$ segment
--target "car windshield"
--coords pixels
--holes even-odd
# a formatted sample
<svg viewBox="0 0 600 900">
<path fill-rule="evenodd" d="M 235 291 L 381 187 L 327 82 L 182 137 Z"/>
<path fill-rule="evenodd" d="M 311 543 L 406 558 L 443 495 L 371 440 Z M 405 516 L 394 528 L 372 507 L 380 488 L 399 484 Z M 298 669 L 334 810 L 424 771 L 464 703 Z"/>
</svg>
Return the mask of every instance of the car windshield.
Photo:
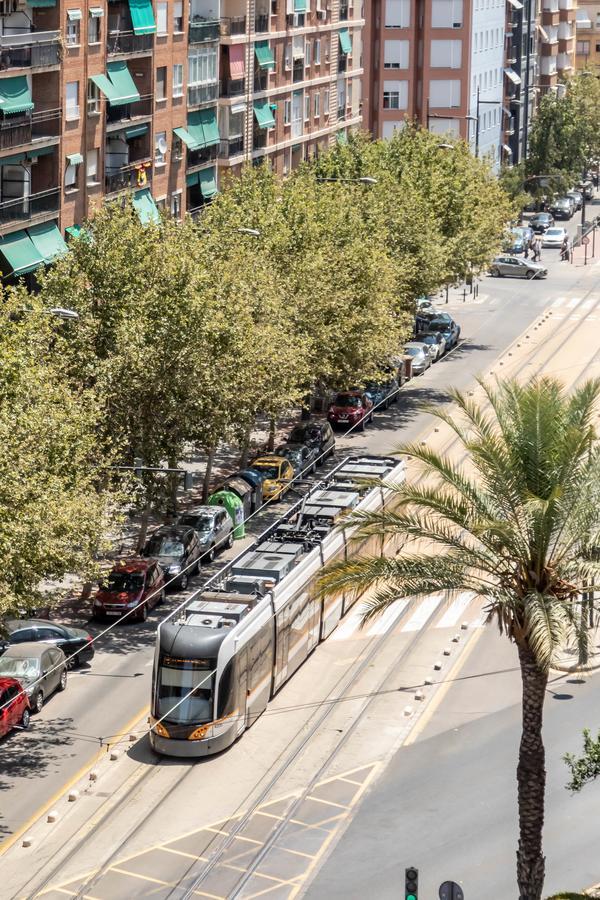
<svg viewBox="0 0 600 900">
<path fill-rule="evenodd" d="M 114 572 L 109 575 L 106 587 L 108 591 L 119 592 L 136 592 L 142 588 L 144 583 L 144 576 L 140 573 L 120 573 Z"/>
<path fill-rule="evenodd" d="M 361 402 L 359 397 L 348 395 L 343 395 L 337 395 L 337 396 L 334 402 L 336 406 L 343 407 L 359 407 Z"/>
<path fill-rule="evenodd" d="M 293 443 L 303 443 L 306 437 L 313 438 L 318 436 L 316 429 L 306 429 L 306 433 L 304 427 L 298 427 L 294 428 L 288 440 Z"/>
<path fill-rule="evenodd" d="M 445 319 L 432 319 L 429 323 L 431 330 L 437 330 L 442 331 L 447 330 L 451 327 L 449 321 Z"/>
<path fill-rule="evenodd" d="M 0 658 L 0 675 L 18 678 L 32 678 L 39 674 L 40 670 L 40 660 L 34 657 L 18 658 L 4 656 Z"/>
<path fill-rule="evenodd" d="M 206 532 L 211 530 L 213 526 L 214 520 L 210 515 L 203 515 L 197 516 L 193 514 L 189 514 L 182 516 L 180 520 L 181 524 L 192 526 L 196 530 L 200 532 Z"/>
<path fill-rule="evenodd" d="M 547 236 L 561 236 L 564 234 L 564 230 L 559 228 L 550 228 L 546 233 Z"/>
<path fill-rule="evenodd" d="M 435 335 L 431 334 L 424 334 L 418 336 L 418 340 L 423 343 L 430 344 L 437 343 L 437 339 Z"/>
<path fill-rule="evenodd" d="M 160 718 L 165 717 L 172 722 L 180 724 L 204 723 L 212 720 L 214 669 L 214 661 L 207 659 L 186 660 L 163 657 L 159 666 L 158 693 L 158 714 Z"/>
<path fill-rule="evenodd" d="M 415 347 L 406 347 L 405 349 L 405 353 L 409 355 L 414 356 L 420 355 L 423 351 L 419 348 Z"/>
<path fill-rule="evenodd" d="M 266 479 L 274 479 L 280 477 L 280 469 L 279 465 L 275 464 L 264 464 L 260 463 L 255 465 L 259 468 L 261 472 Z"/>
<path fill-rule="evenodd" d="M 180 557 L 184 555 L 185 549 L 183 543 L 172 537 L 167 537 L 166 536 L 153 538 L 150 542 L 149 547 L 151 555 L 162 556 L 167 556 Z"/>
</svg>

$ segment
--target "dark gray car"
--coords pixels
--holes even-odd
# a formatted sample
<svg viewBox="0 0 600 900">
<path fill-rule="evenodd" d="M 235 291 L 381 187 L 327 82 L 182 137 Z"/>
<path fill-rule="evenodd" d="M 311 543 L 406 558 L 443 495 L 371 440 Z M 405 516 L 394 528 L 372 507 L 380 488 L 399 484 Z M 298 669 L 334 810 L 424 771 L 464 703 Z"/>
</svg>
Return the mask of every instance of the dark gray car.
<svg viewBox="0 0 600 900">
<path fill-rule="evenodd" d="M 57 690 L 62 691 L 67 687 L 67 664 L 65 654 L 57 647 L 39 643 L 22 643 L 9 646 L 0 659 L 0 675 L 17 678 L 29 696 L 32 711 L 40 712 L 46 699 Z"/>
<path fill-rule="evenodd" d="M 227 511 L 220 506 L 197 506 L 182 514 L 177 521 L 177 525 L 190 526 L 197 533 L 202 551 L 202 561 L 211 562 L 219 549 L 233 546 L 233 523 Z"/>
</svg>

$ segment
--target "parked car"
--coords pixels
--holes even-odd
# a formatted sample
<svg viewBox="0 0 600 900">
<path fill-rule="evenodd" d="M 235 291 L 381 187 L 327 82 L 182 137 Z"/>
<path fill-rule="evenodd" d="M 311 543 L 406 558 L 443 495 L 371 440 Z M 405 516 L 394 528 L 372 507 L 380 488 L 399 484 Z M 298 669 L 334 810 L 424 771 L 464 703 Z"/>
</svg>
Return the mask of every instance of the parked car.
<svg viewBox="0 0 600 900">
<path fill-rule="evenodd" d="M 162 568 L 168 582 L 170 582 L 166 587 L 179 587 L 182 591 L 187 587 L 190 575 L 197 573 L 202 550 L 197 534 L 193 529 L 187 526 L 165 526 L 160 527 L 151 535 L 142 552 L 142 556 L 156 559 Z"/>
<path fill-rule="evenodd" d="M 547 230 L 543 236 L 542 241 L 542 246 L 545 248 L 560 248 L 562 245 L 565 238 L 568 237 L 568 233 L 564 227 L 552 227 Z"/>
<path fill-rule="evenodd" d="M 366 393 L 357 390 L 339 392 L 330 405 L 327 413 L 327 417 L 332 426 L 339 425 L 347 428 L 358 424 L 359 430 L 363 431 L 368 423 L 372 421 L 373 415 L 373 403 Z"/>
<path fill-rule="evenodd" d="M 432 362 L 436 362 L 444 355 L 446 348 L 446 340 L 440 332 L 421 332 L 416 335 L 414 341 L 427 344 L 432 355 Z"/>
<path fill-rule="evenodd" d="M 525 243 L 528 248 L 532 245 L 535 236 L 533 229 L 528 225 L 523 225 L 517 226 L 512 230 L 515 232 L 519 232 L 523 236 Z"/>
<path fill-rule="evenodd" d="M 322 420 L 312 420 L 305 423 L 295 426 L 287 440 L 288 443 L 303 443 L 317 448 L 319 452 L 317 463 L 321 465 L 323 461 L 334 453 L 335 449 L 335 436 L 329 422 Z"/>
<path fill-rule="evenodd" d="M 500 256 L 495 258 L 490 268 L 490 275 L 497 277 L 510 276 L 530 279 L 546 277 L 548 273 L 547 269 L 540 263 L 527 259 L 523 259 L 512 256 Z"/>
<path fill-rule="evenodd" d="M 67 662 L 64 652 L 57 647 L 35 642 L 27 642 L 19 644 L 11 645 L 0 659 L 0 676 L 17 679 L 27 695 L 32 711 L 40 712 L 46 699 L 57 690 L 62 691 L 67 687 Z"/>
<path fill-rule="evenodd" d="M 581 209 L 583 204 L 583 195 L 580 191 L 576 190 L 572 190 L 567 192 L 566 196 L 573 200 L 575 207 L 576 212 Z"/>
<path fill-rule="evenodd" d="M 414 341 L 406 344 L 404 348 L 404 353 L 412 358 L 412 371 L 413 375 L 419 375 L 424 373 L 432 364 L 432 353 L 428 345 L 424 343 Z"/>
<path fill-rule="evenodd" d="M 555 219 L 569 220 L 572 216 L 574 212 L 574 208 L 573 201 L 567 197 L 562 197 L 554 200 L 550 207 L 550 211 L 553 215 Z"/>
<path fill-rule="evenodd" d="M 419 330 L 423 332 L 440 332 L 446 341 L 446 349 L 450 350 L 456 345 L 459 339 L 461 331 L 460 327 L 448 313 L 438 312 L 434 317 L 424 317 L 421 326 Z"/>
<path fill-rule="evenodd" d="M 527 246 L 527 242 L 523 233 L 518 228 L 512 228 L 507 237 L 504 244 L 504 249 L 506 253 L 515 254 L 524 252 Z"/>
<path fill-rule="evenodd" d="M 576 186 L 577 190 L 582 193 L 586 200 L 589 201 L 593 199 L 594 193 L 594 187 L 592 182 L 588 180 L 580 183 Z"/>
<path fill-rule="evenodd" d="M 94 598 L 92 610 L 94 618 L 121 617 L 131 610 L 136 611 L 127 617 L 127 621 L 146 621 L 149 610 L 164 600 L 165 594 L 165 580 L 163 570 L 155 558 L 130 558 L 119 561 L 101 582 Z"/>
<path fill-rule="evenodd" d="M 14 727 L 28 728 L 30 721 L 30 704 L 28 695 L 19 681 L 13 677 L 0 676 L 0 738 L 6 736 Z"/>
<path fill-rule="evenodd" d="M 375 408 L 380 409 L 386 409 L 398 400 L 398 390 L 399 386 L 398 381 L 395 377 L 393 377 L 381 382 L 368 382 L 365 387 L 365 392 L 372 402 Z"/>
<path fill-rule="evenodd" d="M 252 467 L 265 474 L 265 478 L 262 485 L 263 495 L 263 500 L 278 500 L 282 498 L 289 489 L 290 483 L 294 477 L 294 473 L 292 465 L 286 458 L 274 455 L 266 455 L 257 458 L 253 462 Z"/>
<path fill-rule="evenodd" d="M 198 506 L 181 515 L 177 521 L 178 526 L 191 526 L 197 534 L 203 551 L 203 559 L 212 562 L 217 551 L 225 547 L 230 548 L 233 544 L 233 521 L 225 509 L 217 506 Z"/>
<path fill-rule="evenodd" d="M 286 458 L 291 464 L 294 470 L 295 475 L 301 475 L 305 473 L 314 473 L 316 470 L 319 452 L 317 448 L 304 444 L 287 443 L 279 446 L 275 451 L 275 455 Z"/>
<path fill-rule="evenodd" d="M 62 625 L 49 620 L 33 619 L 8 620 L 4 623 L 8 641 L 4 643 L 4 647 L 25 643 L 36 643 L 51 644 L 62 650 L 67 658 L 74 657 L 72 661 L 73 665 L 80 665 L 91 660 L 94 655 L 94 648 L 92 636 L 83 629 Z"/>
<path fill-rule="evenodd" d="M 554 225 L 554 217 L 548 212 L 538 212 L 529 221 L 530 226 L 536 234 L 543 234 L 546 230 Z"/>
<path fill-rule="evenodd" d="M 434 312 L 435 308 L 432 301 L 429 297 L 418 297 L 415 302 L 415 306 L 417 313 L 423 310 Z"/>
</svg>

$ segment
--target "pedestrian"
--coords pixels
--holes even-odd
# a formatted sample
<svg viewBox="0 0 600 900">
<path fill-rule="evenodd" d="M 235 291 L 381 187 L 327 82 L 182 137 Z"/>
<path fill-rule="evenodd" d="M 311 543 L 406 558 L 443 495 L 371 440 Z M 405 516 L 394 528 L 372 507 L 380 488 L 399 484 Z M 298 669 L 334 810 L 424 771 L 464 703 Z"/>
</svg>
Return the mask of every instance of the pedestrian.
<svg viewBox="0 0 600 900">
<path fill-rule="evenodd" d="M 529 251 L 530 247 L 529 242 L 525 239 L 524 246 L 524 258 L 528 260 L 529 255 Z"/>
<path fill-rule="evenodd" d="M 533 257 L 534 261 L 539 262 L 541 259 L 541 251 L 542 247 L 540 238 L 536 237 L 533 242 Z"/>
<path fill-rule="evenodd" d="M 569 261 L 569 240 L 567 236 L 564 237 L 561 247 L 561 261 Z"/>
</svg>

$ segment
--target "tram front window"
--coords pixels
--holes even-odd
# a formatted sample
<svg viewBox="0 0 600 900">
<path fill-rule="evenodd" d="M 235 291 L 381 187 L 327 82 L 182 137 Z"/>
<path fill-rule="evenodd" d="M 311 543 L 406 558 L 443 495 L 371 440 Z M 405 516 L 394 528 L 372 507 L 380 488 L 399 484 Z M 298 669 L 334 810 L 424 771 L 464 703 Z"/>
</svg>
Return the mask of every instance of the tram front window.
<svg viewBox="0 0 600 900">
<path fill-rule="evenodd" d="M 161 662 L 159 668 L 158 701 L 158 713 L 160 718 L 165 717 L 168 721 L 182 725 L 209 722 L 213 717 L 213 694 L 214 672 L 216 665 L 211 665 L 211 660 L 175 660 L 165 657 Z"/>
</svg>

